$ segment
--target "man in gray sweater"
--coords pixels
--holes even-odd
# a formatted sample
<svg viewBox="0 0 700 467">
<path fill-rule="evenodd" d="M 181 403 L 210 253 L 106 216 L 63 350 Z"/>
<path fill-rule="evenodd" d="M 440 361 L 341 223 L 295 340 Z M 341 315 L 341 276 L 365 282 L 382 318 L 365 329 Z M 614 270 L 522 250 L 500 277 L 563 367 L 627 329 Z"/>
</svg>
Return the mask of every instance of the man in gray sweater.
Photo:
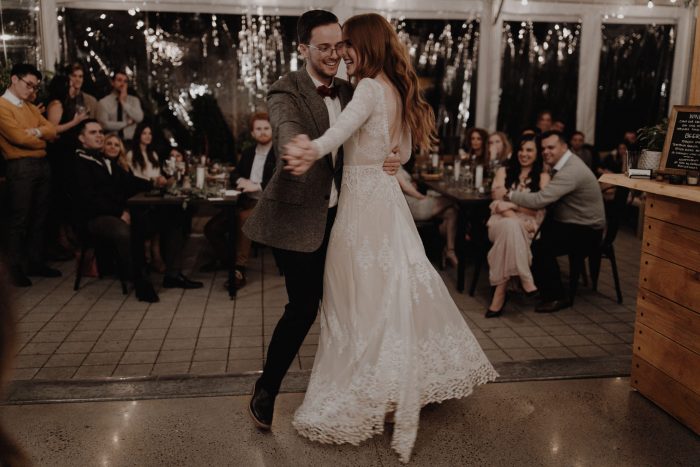
<svg viewBox="0 0 700 467">
<path fill-rule="evenodd" d="M 504 198 L 520 206 L 533 209 L 547 208 L 547 216 L 542 226 L 539 238 L 532 243 L 533 263 L 532 268 L 535 280 L 540 292 L 541 302 L 534 310 L 542 313 L 555 312 L 570 306 L 571 302 L 565 293 L 557 261 L 558 256 L 573 254 L 585 257 L 600 243 L 605 225 L 605 216 L 602 194 L 596 177 L 581 159 L 575 156 L 570 150 L 563 134 L 554 130 L 541 134 L 541 141 L 544 160 L 552 169 L 552 181 L 540 191 L 531 193 L 512 191 L 505 194 Z"/>
</svg>

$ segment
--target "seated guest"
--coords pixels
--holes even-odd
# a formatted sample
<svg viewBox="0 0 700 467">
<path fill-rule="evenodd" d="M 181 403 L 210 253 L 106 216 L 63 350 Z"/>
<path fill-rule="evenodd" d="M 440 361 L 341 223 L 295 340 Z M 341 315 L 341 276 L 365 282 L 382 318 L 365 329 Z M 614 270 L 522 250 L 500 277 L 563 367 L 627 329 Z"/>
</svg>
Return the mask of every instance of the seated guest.
<svg viewBox="0 0 700 467">
<path fill-rule="evenodd" d="M 139 98 L 128 94 L 128 77 L 124 71 L 118 71 L 114 73 L 111 83 L 112 87 L 112 92 L 99 101 L 97 107 L 97 118 L 105 130 L 112 132 L 116 131 L 123 140 L 127 143 L 133 139 L 136 125 L 143 120 L 144 115 Z"/>
<path fill-rule="evenodd" d="M 570 141 L 570 148 L 571 152 L 578 156 L 587 166 L 593 170 L 595 159 L 594 151 L 592 146 L 585 143 L 585 134 L 580 131 L 575 131 L 572 135 Z"/>
<path fill-rule="evenodd" d="M 495 201 L 491 202 L 491 216 L 487 223 L 489 238 L 493 245 L 488 254 L 488 261 L 490 270 L 489 277 L 491 285 L 495 287 L 493 297 L 485 315 L 486 318 L 501 316 L 507 298 L 506 294 L 508 282 L 511 278 L 518 278 L 527 295 L 536 295 L 537 289 L 530 268 L 532 259 L 530 244 L 545 217 L 545 208 L 535 210 L 526 208 L 507 201 L 498 200 L 496 194 L 502 195 L 504 187 L 513 191 L 528 193 L 538 192 L 548 184 L 550 179 L 549 175 L 543 172 L 543 161 L 535 136 L 526 136 L 521 140 L 517 157 L 513 157 L 507 162 L 507 166 L 498 169 L 492 187 Z"/>
<path fill-rule="evenodd" d="M 466 163 L 473 165 L 485 164 L 488 160 L 488 133 L 486 130 L 479 128 L 471 128 L 467 130 L 465 141 L 466 139 L 466 145 L 464 149 L 460 149 L 460 158 Z"/>
<path fill-rule="evenodd" d="M 122 141 L 116 133 L 111 133 L 105 137 L 103 151 L 104 156 L 118 165 L 126 172 L 132 173 L 128 162 L 124 145 Z M 163 180 L 159 180 L 156 185 L 163 182 Z"/>
<path fill-rule="evenodd" d="M 403 191 L 414 221 L 425 221 L 436 218 L 443 220 L 439 227 L 439 231 L 445 242 L 445 247 L 442 254 L 442 266 L 444 267 L 448 264 L 454 267 L 458 265 L 458 259 L 455 253 L 455 242 L 457 227 L 457 208 L 452 201 L 442 196 L 425 195 L 419 192 L 414 185 L 410 174 L 401 166 L 396 176 Z"/>
<path fill-rule="evenodd" d="M 191 219 L 186 211 L 179 206 L 162 206 L 157 208 L 142 212 L 144 224 L 147 228 L 147 240 L 145 248 L 146 256 L 152 258 L 150 263 L 157 271 L 165 273 L 162 287 L 191 288 L 199 288 L 204 285 L 200 282 L 190 280 L 182 274 L 183 254 L 185 239 L 185 229 Z M 174 179 L 166 179 L 163 175 L 160 164 L 160 160 L 152 145 L 153 137 L 151 126 L 147 122 L 142 122 L 137 126 L 132 143 L 132 150 L 127 153 L 127 160 L 132 171 L 136 177 L 155 182 L 162 182 L 161 186 L 173 183 Z M 161 242 L 163 246 L 164 262 L 161 256 Z"/>
<path fill-rule="evenodd" d="M 554 312 L 570 306 L 571 302 L 565 294 L 556 257 L 573 253 L 586 254 L 600 243 L 605 223 L 603 200 L 596 176 L 587 168 L 581 159 L 577 157 L 569 150 L 565 139 L 560 132 L 551 131 L 541 134 L 541 141 L 544 160 L 552 169 L 551 182 L 539 191 L 530 193 L 508 189 L 503 198 L 519 206 L 535 210 L 548 208 L 547 217 L 543 224 L 539 238 L 533 242 L 533 273 L 542 301 L 535 307 L 535 312 Z"/>
<path fill-rule="evenodd" d="M 235 279 L 237 287 L 243 287 L 246 282 L 245 272 L 252 241 L 242 233 L 243 226 L 255 207 L 264 189 L 271 178 L 277 161 L 272 143 L 272 131 L 268 114 L 263 112 L 253 113 L 250 119 L 251 134 L 257 145 L 243 152 L 236 170 L 230 174 L 230 183 L 243 193 L 239 201 L 237 212 L 238 218 L 238 230 L 236 240 Z M 225 258 L 226 251 L 225 238 L 227 226 L 225 213 L 221 212 L 211 219 L 205 227 L 205 234 L 214 248 L 218 258 Z"/>
<path fill-rule="evenodd" d="M 9 202 L 9 214 L 7 224 L 7 247 L 11 278 L 16 286 L 26 287 L 32 285 L 28 276 L 56 277 L 61 276 L 60 271 L 49 267 L 44 263 L 43 250 L 45 228 L 50 204 L 50 192 L 51 180 L 50 167 L 46 157 L 46 143 L 56 137 L 56 127 L 42 116 L 36 106 L 27 101 L 38 88 L 42 75 L 32 64 L 18 64 L 12 66 L 10 84 L 0 100 L 0 150 L 7 162 L 6 173 Z"/>
<path fill-rule="evenodd" d="M 559 133 L 566 134 L 566 125 L 563 121 L 559 120 L 554 120 L 551 127 L 551 130 L 561 132 Z"/>
<path fill-rule="evenodd" d="M 151 284 L 140 269 L 134 265 L 132 247 L 131 218 L 126 202 L 128 198 L 139 192 L 151 190 L 155 186 L 152 182 L 133 176 L 109 158 L 105 158 L 103 153 L 104 139 L 102 127 L 95 119 L 87 119 L 81 125 L 78 137 L 82 147 L 76 150 L 74 197 L 75 211 L 80 221 L 84 222 L 88 232 L 98 238 L 111 243 L 116 247 L 118 260 L 121 262 L 123 270 L 133 275 L 136 296 L 140 301 L 157 302 L 158 298 Z"/>
<path fill-rule="evenodd" d="M 512 151 L 512 146 L 508 137 L 504 132 L 494 132 L 489 137 L 488 142 L 489 162 L 489 166 L 493 172 L 499 167 L 506 165 L 507 160 L 511 159 Z"/>
<path fill-rule="evenodd" d="M 628 156 L 628 146 L 626 142 L 620 142 L 615 149 L 603 157 L 596 169 L 597 176 L 607 173 L 621 173 L 624 159 Z"/>
<path fill-rule="evenodd" d="M 142 122 L 135 128 L 131 150 L 128 151 L 126 157 L 132 173 L 138 177 L 148 180 L 154 181 L 164 177 L 161 168 L 160 159 L 153 147 L 153 133 L 150 125 L 146 122 Z M 154 232 L 149 238 L 146 245 L 146 253 L 147 263 L 156 271 L 162 273 L 166 271 L 166 265 L 162 258 L 161 252 L 160 237 L 158 232 Z"/>
<path fill-rule="evenodd" d="M 553 122 L 553 118 L 552 113 L 548 110 L 544 110 L 539 112 L 536 119 L 535 131 L 539 134 L 549 131 L 552 129 Z"/>
</svg>

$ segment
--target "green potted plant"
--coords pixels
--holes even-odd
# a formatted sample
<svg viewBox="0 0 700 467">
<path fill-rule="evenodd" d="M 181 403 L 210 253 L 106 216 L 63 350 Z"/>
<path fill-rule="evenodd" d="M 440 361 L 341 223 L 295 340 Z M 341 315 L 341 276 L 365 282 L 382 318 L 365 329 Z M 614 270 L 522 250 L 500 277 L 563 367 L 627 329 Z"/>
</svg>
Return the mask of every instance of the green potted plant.
<svg viewBox="0 0 700 467">
<path fill-rule="evenodd" d="M 645 169 L 657 170 L 660 162 L 668 128 L 668 118 L 664 119 L 655 125 L 641 128 L 637 131 L 639 145 L 642 147 L 642 153 L 636 168 Z"/>
</svg>

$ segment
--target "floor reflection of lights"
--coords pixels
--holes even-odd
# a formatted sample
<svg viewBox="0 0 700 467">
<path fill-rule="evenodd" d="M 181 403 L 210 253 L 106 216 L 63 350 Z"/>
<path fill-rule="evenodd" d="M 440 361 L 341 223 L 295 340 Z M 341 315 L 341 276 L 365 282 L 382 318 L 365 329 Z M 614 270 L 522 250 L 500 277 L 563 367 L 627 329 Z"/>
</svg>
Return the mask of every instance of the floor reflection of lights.
<svg viewBox="0 0 700 467">
<path fill-rule="evenodd" d="M 112 452 L 106 452 L 102 455 L 101 464 L 106 467 L 111 465 L 110 458 L 119 448 L 119 444 L 122 439 L 120 435 L 124 430 L 129 428 L 129 424 L 132 414 L 138 405 L 138 401 L 132 401 L 127 404 L 122 415 L 122 419 L 120 424 L 112 435 Z"/>
</svg>

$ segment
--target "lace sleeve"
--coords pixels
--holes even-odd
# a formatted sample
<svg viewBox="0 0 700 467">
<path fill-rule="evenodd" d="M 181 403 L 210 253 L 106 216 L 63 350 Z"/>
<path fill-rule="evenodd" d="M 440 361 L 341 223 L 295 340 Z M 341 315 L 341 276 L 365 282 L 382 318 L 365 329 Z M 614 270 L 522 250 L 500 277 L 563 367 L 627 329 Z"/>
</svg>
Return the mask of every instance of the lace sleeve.
<svg viewBox="0 0 700 467">
<path fill-rule="evenodd" d="M 322 136 L 312 141 L 318 151 L 319 157 L 322 157 L 327 154 L 340 147 L 353 133 L 359 129 L 362 125 L 370 116 L 375 106 L 379 100 L 371 79 L 365 78 L 358 83 L 351 100 L 339 116 L 334 125 L 327 130 Z"/>
</svg>

